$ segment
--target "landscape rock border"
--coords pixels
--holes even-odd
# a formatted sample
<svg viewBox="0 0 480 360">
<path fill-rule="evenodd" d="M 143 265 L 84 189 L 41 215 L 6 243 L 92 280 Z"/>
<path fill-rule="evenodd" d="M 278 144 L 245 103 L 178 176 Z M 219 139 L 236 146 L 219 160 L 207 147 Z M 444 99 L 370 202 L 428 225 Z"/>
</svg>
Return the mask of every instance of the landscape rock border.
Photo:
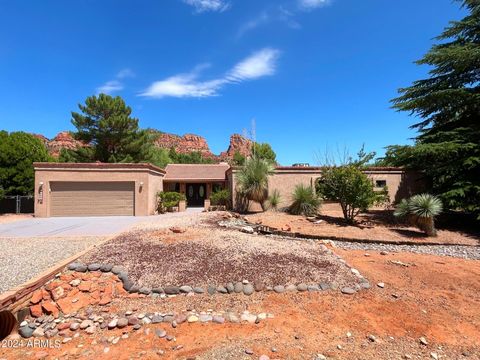
<svg viewBox="0 0 480 360">
<path fill-rule="evenodd" d="M 91 335 L 100 330 L 107 330 L 122 329 L 124 334 L 131 330 L 136 331 L 140 329 L 143 325 L 157 324 L 170 325 L 173 329 L 182 324 L 199 323 L 226 324 L 224 323 L 245 324 L 258 324 L 263 321 L 274 318 L 273 314 L 264 312 L 256 314 L 251 313 L 246 310 L 242 313 L 238 313 L 229 311 L 215 312 L 211 310 L 199 312 L 195 311 L 189 311 L 178 313 L 161 313 L 157 312 L 147 313 L 128 311 L 117 314 L 106 314 L 98 315 L 94 314 L 92 308 L 87 308 L 84 314 L 77 313 L 65 314 L 61 317 L 56 318 L 52 315 L 43 315 L 37 318 L 22 321 L 19 326 L 18 333 L 21 337 L 26 338 L 34 337 L 37 338 L 43 337 L 50 338 L 59 336 L 64 338 L 62 342 L 65 343 L 78 336 L 81 330 Z M 173 340 L 164 329 L 158 328 L 154 333 L 160 338 L 164 338 L 169 341 Z M 118 340 L 114 341 L 112 337 L 112 342 L 115 344 Z"/>
<path fill-rule="evenodd" d="M 356 284 L 351 287 L 340 287 L 336 282 L 328 283 L 324 282 L 317 284 L 308 284 L 302 283 L 296 284 L 280 284 L 272 286 L 266 286 L 260 281 L 252 283 L 247 280 L 229 282 L 223 285 L 210 285 L 205 288 L 200 286 L 182 285 L 172 285 L 153 287 L 147 287 L 138 285 L 128 276 L 128 272 L 124 267 L 117 265 L 93 263 L 87 265 L 80 262 L 76 262 L 70 263 L 67 267 L 68 270 L 82 273 L 89 271 L 99 271 L 116 275 L 123 285 L 124 290 L 131 294 L 137 293 L 149 296 L 169 296 L 184 295 L 203 294 L 208 293 L 209 295 L 222 294 L 242 294 L 249 296 L 256 292 L 267 291 L 272 291 L 277 293 L 292 292 L 310 292 L 332 290 L 339 290 L 346 295 L 352 295 L 361 290 L 371 288 L 370 284 L 368 280 L 360 274 L 360 272 L 347 264 L 345 260 L 338 255 L 327 249 L 330 254 L 337 257 L 339 261 L 349 268 L 354 276 L 359 279 L 360 284 Z"/>
</svg>

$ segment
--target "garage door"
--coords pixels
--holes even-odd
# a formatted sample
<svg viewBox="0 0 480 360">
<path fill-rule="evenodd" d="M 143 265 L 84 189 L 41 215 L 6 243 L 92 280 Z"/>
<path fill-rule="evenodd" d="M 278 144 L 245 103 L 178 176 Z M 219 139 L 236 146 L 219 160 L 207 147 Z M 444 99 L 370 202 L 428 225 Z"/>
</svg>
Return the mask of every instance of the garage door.
<svg viewBox="0 0 480 360">
<path fill-rule="evenodd" d="M 51 192 L 50 197 L 50 216 L 107 216 L 134 215 L 134 206 L 135 182 L 51 182 L 50 185 Z"/>
</svg>

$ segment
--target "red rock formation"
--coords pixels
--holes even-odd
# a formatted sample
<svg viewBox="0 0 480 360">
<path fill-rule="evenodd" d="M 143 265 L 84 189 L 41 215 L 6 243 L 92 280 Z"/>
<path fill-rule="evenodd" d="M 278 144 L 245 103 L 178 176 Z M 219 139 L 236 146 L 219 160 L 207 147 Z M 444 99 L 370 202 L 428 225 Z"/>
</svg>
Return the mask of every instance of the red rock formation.
<svg viewBox="0 0 480 360">
<path fill-rule="evenodd" d="M 46 145 L 49 152 L 53 157 L 58 157 L 62 149 L 75 149 L 79 147 L 85 146 L 85 144 L 80 141 L 74 139 L 72 135 L 67 131 L 62 131 L 50 141 L 48 141 Z"/>
<path fill-rule="evenodd" d="M 171 134 L 164 133 L 159 135 L 155 141 L 155 145 L 159 147 L 169 149 L 173 147 L 177 153 L 187 154 L 193 152 L 199 152 L 205 157 L 213 158 L 216 155 L 212 154 L 206 141 L 204 137 L 193 134 L 186 134 L 182 136 Z"/>
<path fill-rule="evenodd" d="M 230 136 L 230 142 L 227 151 L 222 152 L 219 156 L 213 154 L 209 148 L 207 141 L 201 136 L 193 134 L 186 134 L 182 136 L 173 134 L 161 133 L 154 142 L 155 145 L 161 148 L 169 149 L 174 148 L 179 153 L 185 154 L 193 152 L 200 152 L 203 157 L 209 158 L 219 162 L 224 161 L 231 162 L 235 153 L 238 152 L 244 156 L 251 156 L 252 141 L 238 134 L 234 134 Z M 74 149 L 83 146 L 89 146 L 75 139 L 68 131 L 62 131 L 51 140 L 40 134 L 32 134 L 44 142 L 47 149 L 52 156 L 58 157 L 62 149 Z"/>
<path fill-rule="evenodd" d="M 229 160 L 233 159 L 233 157 L 237 152 L 246 157 L 251 156 L 252 141 L 239 134 L 234 134 L 230 136 L 230 143 L 228 149 L 220 154 L 220 158 L 228 161 Z"/>
<path fill-rule="evenodd" d="M 33 136 L 41 140 L 44 145 L 47 146 L 47 145 L 49 141 L 50 140 L 43 135 L 39 134 L 30 134 Z"/>
</svg>

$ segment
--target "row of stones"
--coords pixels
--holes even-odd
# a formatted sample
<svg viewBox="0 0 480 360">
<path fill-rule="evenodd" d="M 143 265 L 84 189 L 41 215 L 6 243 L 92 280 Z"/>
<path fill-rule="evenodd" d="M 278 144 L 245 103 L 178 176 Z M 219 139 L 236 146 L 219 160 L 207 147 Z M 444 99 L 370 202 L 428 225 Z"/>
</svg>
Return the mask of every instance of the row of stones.
<svg viewBox="0 0 480 360">
<path fill-rule="evenodd" d="M 143 325 L 165 323 L 170 324 L 174 328 L 183 323 L 209 323 L 224 324 L 225 322 L 234 323 L 244 323 L 257 324 L 264 320 L 274 317 L 273 314 L 265 313 L 253 314 L 247 311 L 240 314 L 232 312 L 214 312 L 210 310 L 206 312 L 200 312 L 190 311 L 181 314 L 167 313 L 142 313 L 134 314 L 133 311 L 128 311 L 120 315 L 107 315 L 103 316 L 90 313 L 90 315 L 80 315 L 74 314 L 60 318 L 55 319 L 52 315 L 46 316 L 42 316 L 34 320 L 29 321 L 25 320 L 20 324 L 19 333 L 23 338 L 36 337 L 45 337 L 50 338 L 56 336 L 61 336 L 65 338 L 71 339 L 72 332 L 79 330 L 83 330 L 88 334 L 93 334 L 98 330 L 127 329 L 139 330 Z"/>
<path fill-rule="evenodd" d="M 138 293 L 146 295 L 160 296 L 186 294 L 200 294 L 207 293 L 213 296 L 215 293 L 226 294 L 238 294 L 242 293 L 247 296 L 251 295 L 255 292 L 265 291 L 272 291 L 279 293 L 298 291 L 298 292 L 313 291 L 338 290 L 339 286 L 336 282 L 328 283 L 323 282 L 319 284 L 307 284 L 301 283 L 296 285 L 292 284 L 288 285 L 265 286 L 262 282 L 258 281 L 252 284 L 247 279 L 240 282 L 230 282 L 225 285 L 215 286 L 210 285 L 206 289 L 202 287 L 193 287 L 188 285 L 178 286 L 169 285 L 171 286 L 150 288 L 137 286 L 128 276 L 128 274 L 124 268 L 120 266 L 114 266 L 106 264 L 99 264 L 95 263 L 87 265 L 80 263 L 70 263 L 67 268 L 72 271 L 82 272 L 93 271 L 111 272 L 117 275 L 123 284 L 123 288 L 130 293 Z M 341 292 L 345 294 L 353 294 L 362 289 L 366 289 L 370 288 L 370 284 L 357 270 L 352 268 L 352 273 L 359 278 L 360 283 L 352 287 L 344 287 L 340 288 Z M 343 259 L 339 257 L 340 261 L 347 265 Z"/>
</svg>

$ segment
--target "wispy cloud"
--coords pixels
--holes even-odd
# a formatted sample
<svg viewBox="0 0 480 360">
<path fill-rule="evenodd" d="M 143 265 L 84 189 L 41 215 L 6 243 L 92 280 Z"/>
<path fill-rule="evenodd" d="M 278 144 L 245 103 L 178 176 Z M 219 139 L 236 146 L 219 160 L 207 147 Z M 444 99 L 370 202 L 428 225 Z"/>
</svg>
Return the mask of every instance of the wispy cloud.
<svg viewBox="0 0 480 360">
<path fill-rule="evenodd" d="M 128 68 L 124 68 L 117 73 L 116 77 L 119 79 L 135 77 L 135 73 L 130 69 Z"/>
<path fill-rule="evenodd" d="M 293 3 L 293 6 L 281 5 L 270 7 L 264 10 L 257 16 L 250 19 L 242 24 L 237 31 L 237 38 L 240 38 L 249 32 L 261 26 L 264 26 L 275 22 L 284 24 L 292 29 L 300 29 L 301 25 L 297 19 L 298 15 L 303 12 L 307 12 L 329 4 L 332 0 L 296 0 L 296 3 Z"/>
<path fill-rule="evenodd" d="M 229 84 L 238 83 L 263 77 L 273 75 L 276 70 L 276 63 L 280 53 L 277 49 L 265 48 L 254 53 L 250 56 L 236 64 L 234 67 L 221 77 L 208 80 L 199 80 L 200 73 L 204 66 L 197 67 L 189 73 L 174 75 L 163 80 L 154 82 L 143 92 L 139 96 L 154 98 L 175 97 L 192 97 L 199 98 L 215 96 L 219 95 L 219 91 L 225 86 Z"/>
<path fill-rule="evenodd" d="M 226 10 L 230 7 L 230 3 L 228 1 L 224 0 L 183 0 L 183 2 L 194 7 L 196 12 L 200 12 L 199 13 L 211 11 L 218 12 L 222 12 Z"/>
<path fill-rule="evenodd" d="M 124 85 L 122 81 L 120 81 L 126 78 L 130 78 L 135 76 L 134 72 L 130 69 L 129 68 L 125 68 L 125 69 L 120 70 L 116 75 L 114 79 L 108 81 L 96 89 L 97 94 L 103 93 L 106 94 L 111 94 L 120 91 L 124 89 Z"/>
<path fill-rule="evenodd" d="M 108 81 L 104 84 L 97 88 L 97 93 L 100 94 L 100 93 L 109 94 L 123 90 L 124 86 L 123 85 L 120 81 L 116 80 L 110 80 L 112 81 Z"/>
<path fill-rule="evenodd" d="M 279 55 L 279 51 L 271 48 L 266 48 L 254 53 L 254 54 L 240 62 L 227 74 L 226 79 L 233 82 L 238 82 L 255 79 L 260 77 L 272 75 L 276 72 L 276 61 Z"/>
<path fill-rule="evenodd" d="M 329 4 L 330 2 L 330 0 L 298 0 L 299 7 L 303 10 L 307 10 L 307 11 L 315 9 Z"/>
<path fill-rule="evenodd" d="M 271 16 L 266 12 L 268 11 L 263 11 L 260 15 L 248 21 L 241 25 L 237 33 L 237 37 L 239 38 L 241 37 L 248 32 L 258 27 L 271 21 Z"/>
</svg>

